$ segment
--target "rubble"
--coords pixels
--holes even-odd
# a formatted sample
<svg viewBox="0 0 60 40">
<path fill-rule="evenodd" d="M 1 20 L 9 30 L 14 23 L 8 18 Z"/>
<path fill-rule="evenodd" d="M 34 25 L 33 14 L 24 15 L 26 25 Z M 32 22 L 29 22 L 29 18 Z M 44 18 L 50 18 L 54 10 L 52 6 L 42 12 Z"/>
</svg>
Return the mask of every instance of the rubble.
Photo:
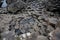
<svg viewBox="0 0 60 40">
<path fill-rule="evenodd" d="M 59 34 L 60 30 L 59 32 L 60 22 L 60 17 L 57 15 L 53 13 L 55 12 L 50 12 L 46 10 L 46 3 L 44 2 L 48 2 L 46 0 L 36 1 L 38 0 L 34 1 L 32 1 L 28 2 L 30 1 L 27 2 L 23 0 L 24 1 L 19 0 L 21 1 L 17 0 L 8 0 L 7 4 L 8 3 L 9 4 L 7 8 L 0 8 L 0 27 L 1 35 L 3 40 L 53 40 L 51 39 L 55 40 L 59 40 L 60 35 L 59 37 L 60 32 Z M 56 29 L 57 28 L 59 29 Z"/>
</svg>

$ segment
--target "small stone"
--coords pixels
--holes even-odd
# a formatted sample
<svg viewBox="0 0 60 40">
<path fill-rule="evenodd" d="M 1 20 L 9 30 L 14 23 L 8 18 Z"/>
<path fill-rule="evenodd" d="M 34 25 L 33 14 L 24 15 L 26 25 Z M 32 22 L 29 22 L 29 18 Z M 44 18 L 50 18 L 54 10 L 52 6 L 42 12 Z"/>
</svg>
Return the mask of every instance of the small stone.
<svg viewBox="0 0 60 40">
<path fill-rule="evenodd" d="M 52 26 L 48 25 L 47 30 L 49 32 L 53 31 L 54 29 Z"/>
<path fill-rule="evenodd" d="M 48 38 L 44 36 L 41 35 L 37 37 L 37 40 L 48 40 Z"/>
<path fill-rule="evenodd" d="M 56 24 L 58 20 L 56 19 L 58 18 L 55 18 L 51 17 L 50 19 L 49 17 L 49 22 L 55 24 Z"/>
</svg>

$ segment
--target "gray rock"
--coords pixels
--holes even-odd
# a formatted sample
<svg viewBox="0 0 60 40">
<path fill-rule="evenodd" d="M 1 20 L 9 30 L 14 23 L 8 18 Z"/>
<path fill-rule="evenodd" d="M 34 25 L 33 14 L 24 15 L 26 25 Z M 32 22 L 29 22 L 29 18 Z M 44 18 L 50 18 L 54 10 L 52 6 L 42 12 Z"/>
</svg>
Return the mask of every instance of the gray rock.
<svg viewBox="0 0 60 40">
<path fill-rule="evenodd" d="M 50 33 L 50 40 L 60 40 L 60 30 L 59 32 L 60 28 L 55 28 L 57 29 L 51 32 Z"/>
<path fill-rule="evenodd" d="M 9 31 L 11 32 L 7 31 L 5 32 L 4 32 L 1 34 L 3 39 L 5 38 L 7 40 L 15 40 L 14 33 L 13 31 Z"/>
<path fill-rule="evenodd" d="M 24 1 L 18 0 L 17 1 L 12 3 L 9 5 L 8 6 L 8 11 L 13 12 L 13 13 L 19 10 L 21 10 L 25 8 L 27 6 L 26 3 L 22 2 Z"/>
<path fill-rule="evenodd" d="M 37 40 L 48 40 L 48 38 L 44 36 L 41 35 L 37 37 Z"/>
<path fill-rule="evenodd" d="M 57 18 L 52 18 L 54 17 L 48 19 L 50 23 L 57 24 L 58 20 Z"/>
</svg>

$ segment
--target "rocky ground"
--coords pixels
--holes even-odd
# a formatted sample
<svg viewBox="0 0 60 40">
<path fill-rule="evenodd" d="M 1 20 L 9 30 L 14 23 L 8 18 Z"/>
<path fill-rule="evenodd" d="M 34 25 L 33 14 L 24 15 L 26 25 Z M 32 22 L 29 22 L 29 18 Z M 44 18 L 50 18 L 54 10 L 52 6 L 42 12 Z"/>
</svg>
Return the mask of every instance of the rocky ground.
<svg viewBox="0 0 60 40">
<path fill-rule="evenodd" d="M 18 8 L 16 7 L 17 5 L 18 3 L 20 6 L 19 2 L 15 4 L 12 5 L 16 5 L 15 7 L 14 7 L 10 5 L 9 4 L 8 8 L 0 8 L 0 30 L 1 36 L 1 40 L 60 40 L 59 36 L 60 37 L 59 35 L 60 33 L 59 29 L 60 30 L 59 26 L 60 28 L 60 17 L 58 17 L 57 13 L 56 15 L 52 12 L 46 10 L 45 5 L 44 6 L 42 2 L 34 2 L 36 1 L 29 3 L 28 6 L 24 6 L 26 5 L 24 4 L 23 3 L 24 7 L 26 7 L 26 8 L 22 10 L 20 9 L 19 11 L 19 6 L 21 8 L 19 5 Z M 22 5 L 21 4 L 21 6 L 22 6 Z"/>
</svg>

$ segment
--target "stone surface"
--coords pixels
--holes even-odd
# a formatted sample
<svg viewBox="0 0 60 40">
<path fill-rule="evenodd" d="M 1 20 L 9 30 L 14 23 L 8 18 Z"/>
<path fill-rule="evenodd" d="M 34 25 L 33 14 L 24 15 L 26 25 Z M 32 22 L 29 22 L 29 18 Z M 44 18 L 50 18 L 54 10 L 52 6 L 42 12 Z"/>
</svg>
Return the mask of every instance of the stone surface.
<svg viewBox="0 0 60 40">
<path fill-rule="evenodd" d="M 48 40 L 47 37 L 43 36 L 39 35 L 41 36 L 38 36 L 37 40 Z"/>
<path fill-rule="evenodd" d="M 58 21 L 57 18 L 52 18 L 54 17 L 50 18 L 49 17 L 49 22 L 55 24 L 57 24 Z"/>
<path fill-rule="evenodd" d="M 49 39 L 54 40 L 60 40 L 60 30 L 59 32 L 60 28 L 57 28 L 57 29 L 51 32 L 50 35 L 51 38 Z"/>
<path fill-rule="evenodd" d="M 15 2 L 16 0 L 8 0 L 8 3 L 9 5 L 8 5 L 8 8 L 0 8 L 0 30 L 2 32 L 2 40 L 3 38 L 6 37 L 6 39 L 12 40 L 11 39 L 14 39 L 15 40 L 15 37 L 16 39 L 20 39 L 20 35 L 23 35 L 25 38 L 23 39 L 23 37 L 21 38 L 21 40 L 51 40 L 51 38 L 49 39 L 49 33 L 52 32 L 54 35 L 52 35 L 50 34 L 53 39 L 55 40 L 55 39 L 59 40 L 59 36 L 58 36 L 60 34 L 59 31 L 57 31 L 55 32 L 55 30 L 56 28 L 60 27 L 60 17 L 58 15 L 56 15 L 53 12 L 50 12 L 46 10 L 45 6 L 46 6 L 45 3 L 46 2 L 45 0 L 42 0 L 39 2 L 37 0 L 36 1 L 32 1 L 27 4 L 26 6 L 25 3 L 28 3 L 23 0 L 24 2 L 21 1 L 21 0 L 17 0 L 17 2 Z M 30 37 L 28 37 L 27 36 L 25 37 L 25 35 L 28 35 L 26 33 L 31 33 L 31 36 Z M 55 34 L 52 31 L 54 31 L 55 32 Z M 12 1 L 12 4 L 11 4 Z M 7 37 L 10 37 L 10 38 Z M 33 7 L 35 7 L 33 8 Z M 6 33 L 8 33 L 6 34 Z M 14 35 L 13 34 L 14 33 Z M 12 38 L 10 39 L 10 38 Z M 54 39 L 54 38 L 56 38 Z M 12 32 L 13 31 L 13 32 Z M 23 34 L 24 34 L 24 35 Z M 29 34 L 30 35 L 30 34 Z M 52 36 L 53 36 L 53 37 Z M 58 38 L 58 39 L 57 39 Z"/>
</svg>

